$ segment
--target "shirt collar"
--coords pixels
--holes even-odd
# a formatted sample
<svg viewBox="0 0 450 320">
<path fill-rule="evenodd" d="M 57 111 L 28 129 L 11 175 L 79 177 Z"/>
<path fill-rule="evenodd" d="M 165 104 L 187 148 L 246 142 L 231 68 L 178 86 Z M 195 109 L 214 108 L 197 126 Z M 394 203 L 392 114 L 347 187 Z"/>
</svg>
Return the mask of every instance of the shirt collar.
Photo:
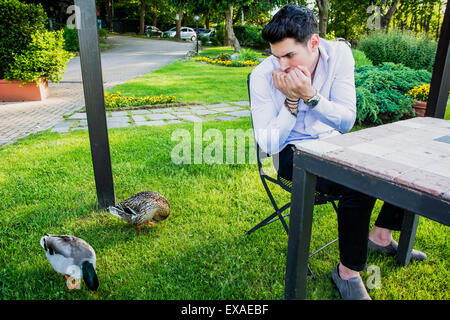
<svg viewBox="0 0 450 320">
<path fill-rule="evenodd" d="M 317 66 L 316 67 L 315 74 L 313 82 L 313 87 L 320 92 L 321 89 L 326 79 L 326 76 L 328 68 L 328 61 L 329 57 L 325 47 L 320 42 L 318 50 L 319 49 L 320 54 Z"/>
</svg>

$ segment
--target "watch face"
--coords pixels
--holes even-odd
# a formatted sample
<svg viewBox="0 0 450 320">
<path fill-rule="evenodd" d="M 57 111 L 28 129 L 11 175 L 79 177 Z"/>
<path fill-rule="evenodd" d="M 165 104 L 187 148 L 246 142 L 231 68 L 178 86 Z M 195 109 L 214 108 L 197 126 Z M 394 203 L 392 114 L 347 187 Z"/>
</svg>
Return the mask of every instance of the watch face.
<svg viewBox="0 0 450 320">
<path fill-rule="evenodd" d="M 318 96 L 314 96 L 316 97 L 310 98 L 312 99 L 308 101 L 307 105 L 311 107 L 315 107 L 319 102 L 320 98 Z"/>
</svg>

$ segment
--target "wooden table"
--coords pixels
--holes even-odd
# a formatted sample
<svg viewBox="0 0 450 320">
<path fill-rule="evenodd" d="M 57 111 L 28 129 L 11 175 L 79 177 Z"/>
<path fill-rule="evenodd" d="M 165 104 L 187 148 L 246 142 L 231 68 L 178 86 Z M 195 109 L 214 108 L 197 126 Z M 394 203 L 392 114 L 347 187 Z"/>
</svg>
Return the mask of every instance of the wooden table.
<svg viewBox="0 0 450 320">
<path fill-rule="evenodd" d="M 434 118 L 418 117 L 325 139 L 306 141 L 297 145 L 294 155 L 293 180 L 288 247 L 285 284 L 285 299 L 306 299 L 306 282 L 314 203 L 314 195 L 317 175 L 405 209 L 410 214 L 405 214 L 399 242 L 397 261 L 404 266 L 409 263 L 411 250 L 413 246 L 419 215 L 449 226 L 450 222 L 450 121 Z"/>
</svg>

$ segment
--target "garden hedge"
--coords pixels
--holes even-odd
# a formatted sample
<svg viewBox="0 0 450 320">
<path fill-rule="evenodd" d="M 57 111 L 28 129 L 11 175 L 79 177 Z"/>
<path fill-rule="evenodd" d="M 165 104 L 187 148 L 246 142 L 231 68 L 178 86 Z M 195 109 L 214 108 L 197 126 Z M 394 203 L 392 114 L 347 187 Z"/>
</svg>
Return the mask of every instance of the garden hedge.
<svg viewBox="0 0 450 320">
<path fill-rule="evenodd" d="M 26 4 L 16 0 L 0 0 L 0 79 L 3 79 L 8 68 L 8 67 L 14 60 L 12 53 L 20 53 L 24 52 L 31 41 L 32 34 L 36 32 L 43 32 L 48 19 L 42 5 Z"/>
<path fill-rule="evenodd" d="M 383 31 L 376 31 L 371 33 L 366 37 L 361 40 L 358 49 L 363 51 L 367 57 L 375 65 L 380 65 L 384 62 L 401 63 L 406 66 L 417 70 L 424 69 L 432 72 L 437 47 L 437 43 L 433 40 L 425 36 L 420 36 L 408 31 L 391 30 L 387 33 Z"/>
</svg>

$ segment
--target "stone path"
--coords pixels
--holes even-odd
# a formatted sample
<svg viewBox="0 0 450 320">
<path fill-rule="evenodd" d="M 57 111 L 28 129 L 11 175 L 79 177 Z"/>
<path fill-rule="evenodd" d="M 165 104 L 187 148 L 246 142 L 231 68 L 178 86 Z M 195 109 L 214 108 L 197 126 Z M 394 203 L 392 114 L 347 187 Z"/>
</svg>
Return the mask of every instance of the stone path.
<svg viewBox="0 0 450 320">
<path fill-rule="evenodd" d="M 128 127 L 147 126 L 158 126 L 175 123 L 188 122 L 201 122 L 215 120 L 224 121 L 228 121 L 243 117 L 249 117 L 250 113 L 248 101 L 238 101 L 233 102 L 199 106 L 192 106 L 146 109 L 123 111 L 107 111 L 107 129 Z M 65 120 L 61 121 L 54 126 L 51 131 L 56 132 L 64 133 L 76 130 L 88 130 L 86 112 L 76 112 L 67 117 Z"/>
</svg>

